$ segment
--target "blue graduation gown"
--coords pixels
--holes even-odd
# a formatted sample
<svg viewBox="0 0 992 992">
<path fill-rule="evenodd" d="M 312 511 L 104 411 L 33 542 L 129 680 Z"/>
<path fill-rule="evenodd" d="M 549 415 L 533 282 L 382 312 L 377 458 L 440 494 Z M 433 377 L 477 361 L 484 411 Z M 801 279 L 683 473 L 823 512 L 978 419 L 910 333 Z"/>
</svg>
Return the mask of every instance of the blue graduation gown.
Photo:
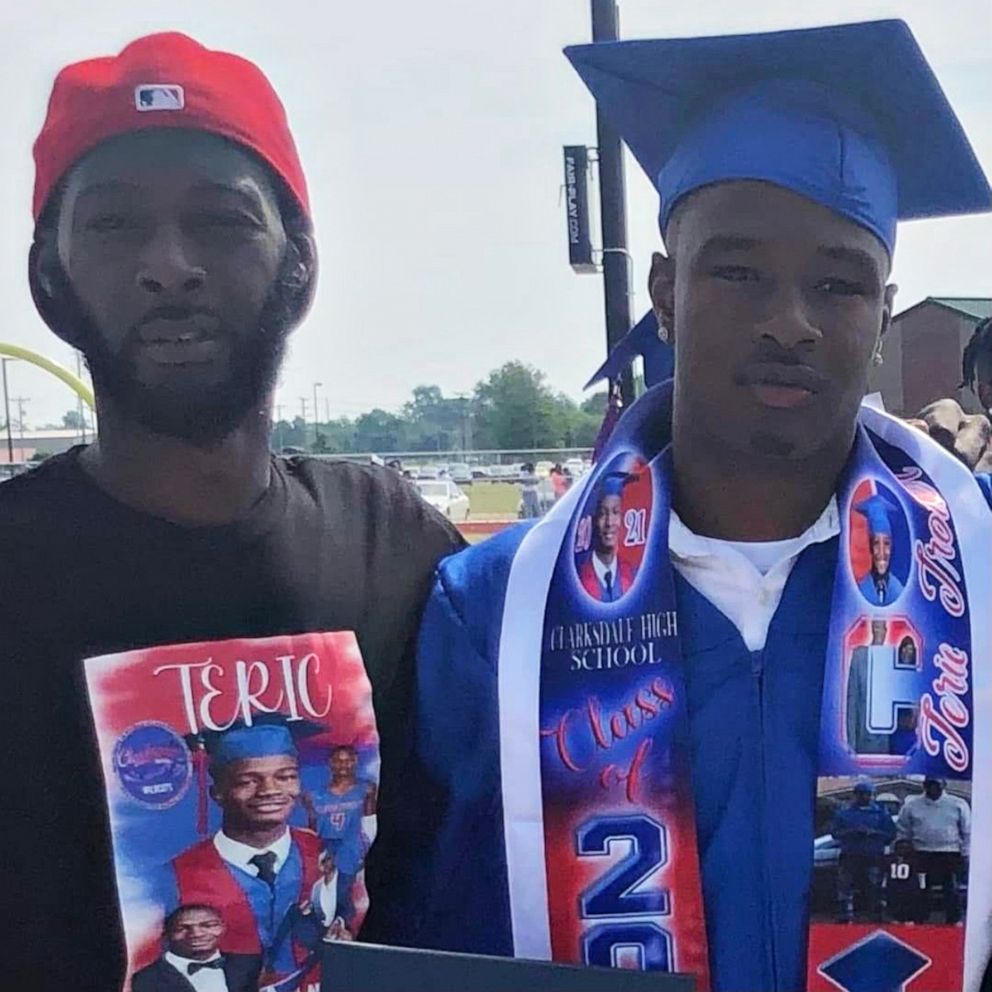
<svg viewBox="0 0 992 992">
<path fill-rule="evenodd" d="M 904 590 L 903 583 L 894 575 L 890 574 L 885 587 L 885 593 L 881 602 L 878 601 L 877 591 L 871 572 L 862 579 L 858 585 L 859 590 L 870 604 L 882 606 L 889 606 L 895 603 Z"/>
<path fill-rule="evenodd" d="M 713 992 L 800 992 L 804 989 L 809 893 L 812 880 L 817 753 L 824 663 L 839 539 L 805 548 L 791 572 L 762 651 L 750 653 L 731 621 L 679 576 L 675 576 L 693 755 L 692 771 Z M 513 953 L 504 847 L 497 699 L 497 664 L 502 611 L 511 561 L 529 526 L 523 524 L 443 561 L 425 614 L 418 649 L 417 751 L 421 768 L 407 778 L 408 804 L 420 807 L 433 847 L 404 870 L 405 895 L 397 892 L 390 908 L 391 942 L 456 951 L 508 955 Z M 976 480 L 992 503 L 988 478 Z"/>
<path fill-rule="evenodd" d="M 744 988 L 796 992 L 804 987 L 808 889 L 811 883 L 818 727 L 830 602 L 838 540 L 806 548 L 792 572 L 763 651 L 750 653 L 732 622 L 677 575 L 676 588 L 686 673 L 693 756 L 693 779 L 714 992 Z M 506 868 L 503 844 L 496 676 L 500 617 L 510 563 L 525 530 L 518 527 L 444 562 L 421 629 L 418 692 L 418 753 L 437 790 L 434 848 L 412 873 L 405 916 L 411 928 L 400 940 L 438 949 L 512 954 Z"/>
</svg>

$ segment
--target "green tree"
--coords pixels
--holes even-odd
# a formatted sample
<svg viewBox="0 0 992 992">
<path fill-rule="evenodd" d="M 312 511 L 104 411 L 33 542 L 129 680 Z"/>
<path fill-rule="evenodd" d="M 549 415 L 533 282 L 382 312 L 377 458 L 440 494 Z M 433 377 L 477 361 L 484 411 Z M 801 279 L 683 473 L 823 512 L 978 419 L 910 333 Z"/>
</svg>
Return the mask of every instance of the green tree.
<svg viewBox="0 0 992 992">
<path fill-rule="evenodd" d="M 433 385 L 420 385 L 413 390 L 412 399 L 403 406 L 402 415 L 408 424 L 407 441 L 410 450 L 453 450 L 462 446 L 463 422 L 463 405 L 461 400 L 445 398 L 440 387 Z"/>
<path fill-rule="evenodd" d="M 354 450 L 362 452 L 388 452 L 404 450 L 407 423 L 403 418 L 377 408 L 358 417 L 355 422 Z"/>
<path fill-rule="evenodd" d="M 556 446 L 558 442 L 556 435 L 560 426 L 556 413 L 556 399 L 547 384 L 543 373 L 518 361 L 511 361 L 491 373 L 488 378 L 476 385 L 474 402 L 475 414 L 475 445 L 482 448 L 524 449 Z"/>
</svg>

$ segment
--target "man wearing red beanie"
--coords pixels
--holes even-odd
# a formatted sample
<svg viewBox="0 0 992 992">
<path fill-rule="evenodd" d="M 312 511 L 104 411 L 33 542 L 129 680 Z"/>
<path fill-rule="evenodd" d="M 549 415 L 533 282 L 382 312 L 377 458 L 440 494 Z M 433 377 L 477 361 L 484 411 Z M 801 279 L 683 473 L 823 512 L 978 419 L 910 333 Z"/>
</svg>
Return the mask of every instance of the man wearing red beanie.
<svg viewBox="0 0 992 992">
<path fill-rule="evenodd" d="M 333 631 L 354 631 L 371 685 L 381 747 L 380 836 L 368 859 L 368 884 L 377 936 L 388 938 L 390 859 L 419 830 L 391 806 L 392 782 L 404 774 L 414 634 L 436 560 L 461 546 L 460 536 L 389 469 L 269 455 L 270 404 L 287 337 L 305 314 L 313 296 L 316 258 L 306 183 L 282 106 L 262 72 L 244 59 L 205 48 L 179 33 L 136 40 L 116 56 L 80 62 L 58 74 L 35 150 L 34 236 L 28 274 L 37 310 L 55 334 L 84 353 L 95 384 L 100 438 L 0 487 L 0 658 L 9 700 L 0 729 L 4 791 L 0 849 L 4 988 L 81 991 L 118 989 L 126 968 L 102 778 L 83 676 L 83 660 L 113 653 L 181 644 Z M 179 809 L 163 806 L 149 850 L 165 864 L 181 845 L 169 832 Z M 233 842 L 218 857 L 243 860 L 251 877 L 274 878 L 284 855 L 253 856 Z M 245 707 L 263 691 L 248 680 Z M 277 800 L 263 797 L 255 802 L 263 812 Z"/>
</svg>

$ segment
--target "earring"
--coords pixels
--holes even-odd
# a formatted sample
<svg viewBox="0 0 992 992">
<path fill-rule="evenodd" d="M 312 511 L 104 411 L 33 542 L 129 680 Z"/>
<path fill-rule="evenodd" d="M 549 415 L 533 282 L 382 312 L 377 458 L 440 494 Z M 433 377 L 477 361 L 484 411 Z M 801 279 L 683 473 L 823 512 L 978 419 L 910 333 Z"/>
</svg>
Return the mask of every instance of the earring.
<svg viewBox="0 0 992 992">
<path fill-rule="evenodd" d="M 660 341 L 667 344 L 669 339 L 669 332 L 667 327 L 660 321 L 658 323 L 657 335 Z"/>
<path fill-rule="evenodd" d="M 301 289 L 308 283 L 308 270 L 306 265 L 301 262 L 295 266 L 292 272 L 285 280 L 292 289 Z"/>
</svg>

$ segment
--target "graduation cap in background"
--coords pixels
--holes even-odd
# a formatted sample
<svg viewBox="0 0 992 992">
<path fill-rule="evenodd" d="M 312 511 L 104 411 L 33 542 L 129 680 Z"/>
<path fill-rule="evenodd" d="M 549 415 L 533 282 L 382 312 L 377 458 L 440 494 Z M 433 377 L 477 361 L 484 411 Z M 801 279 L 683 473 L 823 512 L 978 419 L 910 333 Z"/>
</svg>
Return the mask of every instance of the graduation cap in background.
<svg viewBox="0 0 992 992">
<path fill-rule="evenodd" d="M 682 197 L 708 184 L 731 180 L 764 180 L 794 191 L 834 211 L 874 233 L 892 254 L 897 220 L 965 214 L 992 210 L 992 191 L 959 122 L 906 23 L 897 19 L 816 28 L 729 36 L 596 43 L 569 47 L 564 52 L 659 193 L 661 234 Z M 640 322 L 618 346 L 629 350 L 609 359 L 594 379 L 622 367 L 630 354 L 663 348 L 651 342 Z"/>
<path fill-rule="evenodd" d="M 288 720 L 284 714 L 263 714 L 253 717 L 251 725 L 239 720 L 223 731 L 203 730 L 196 734 L 186 735 L 185 740 L 190 749 L 197 780 L 198 794 L 197 829 L 201 836 L 205 836 L 208 828 L 208 799 L 207 770 L 212 774 L 215 770 L 235 761 L 281 755 L 298 756 L 298 743 L 304 739 L 325 732 L 326 728 L 306 720 Z"/>
<path fill-rule="evenodd" d="M 672 347 L 658 338 L 658 326 L 654 311 L 648 311 L 611 351 L 606 360 L 582 388 L 588 389 L 605 379 L 613 381 L 639 356 L 643 357 L 644 379 L 645 385 L 650 387 L 671 377 L 674 364 L 674 353 Z"/>
<path fill-rule="evenodd" d="M 854 510 L 866 518 L 870 535 L 892 535 L 892 519 L 896 513 L 901 512 L 891 502 L 881 495 L 874 494 L 855 505 Z"/>
</svg>

